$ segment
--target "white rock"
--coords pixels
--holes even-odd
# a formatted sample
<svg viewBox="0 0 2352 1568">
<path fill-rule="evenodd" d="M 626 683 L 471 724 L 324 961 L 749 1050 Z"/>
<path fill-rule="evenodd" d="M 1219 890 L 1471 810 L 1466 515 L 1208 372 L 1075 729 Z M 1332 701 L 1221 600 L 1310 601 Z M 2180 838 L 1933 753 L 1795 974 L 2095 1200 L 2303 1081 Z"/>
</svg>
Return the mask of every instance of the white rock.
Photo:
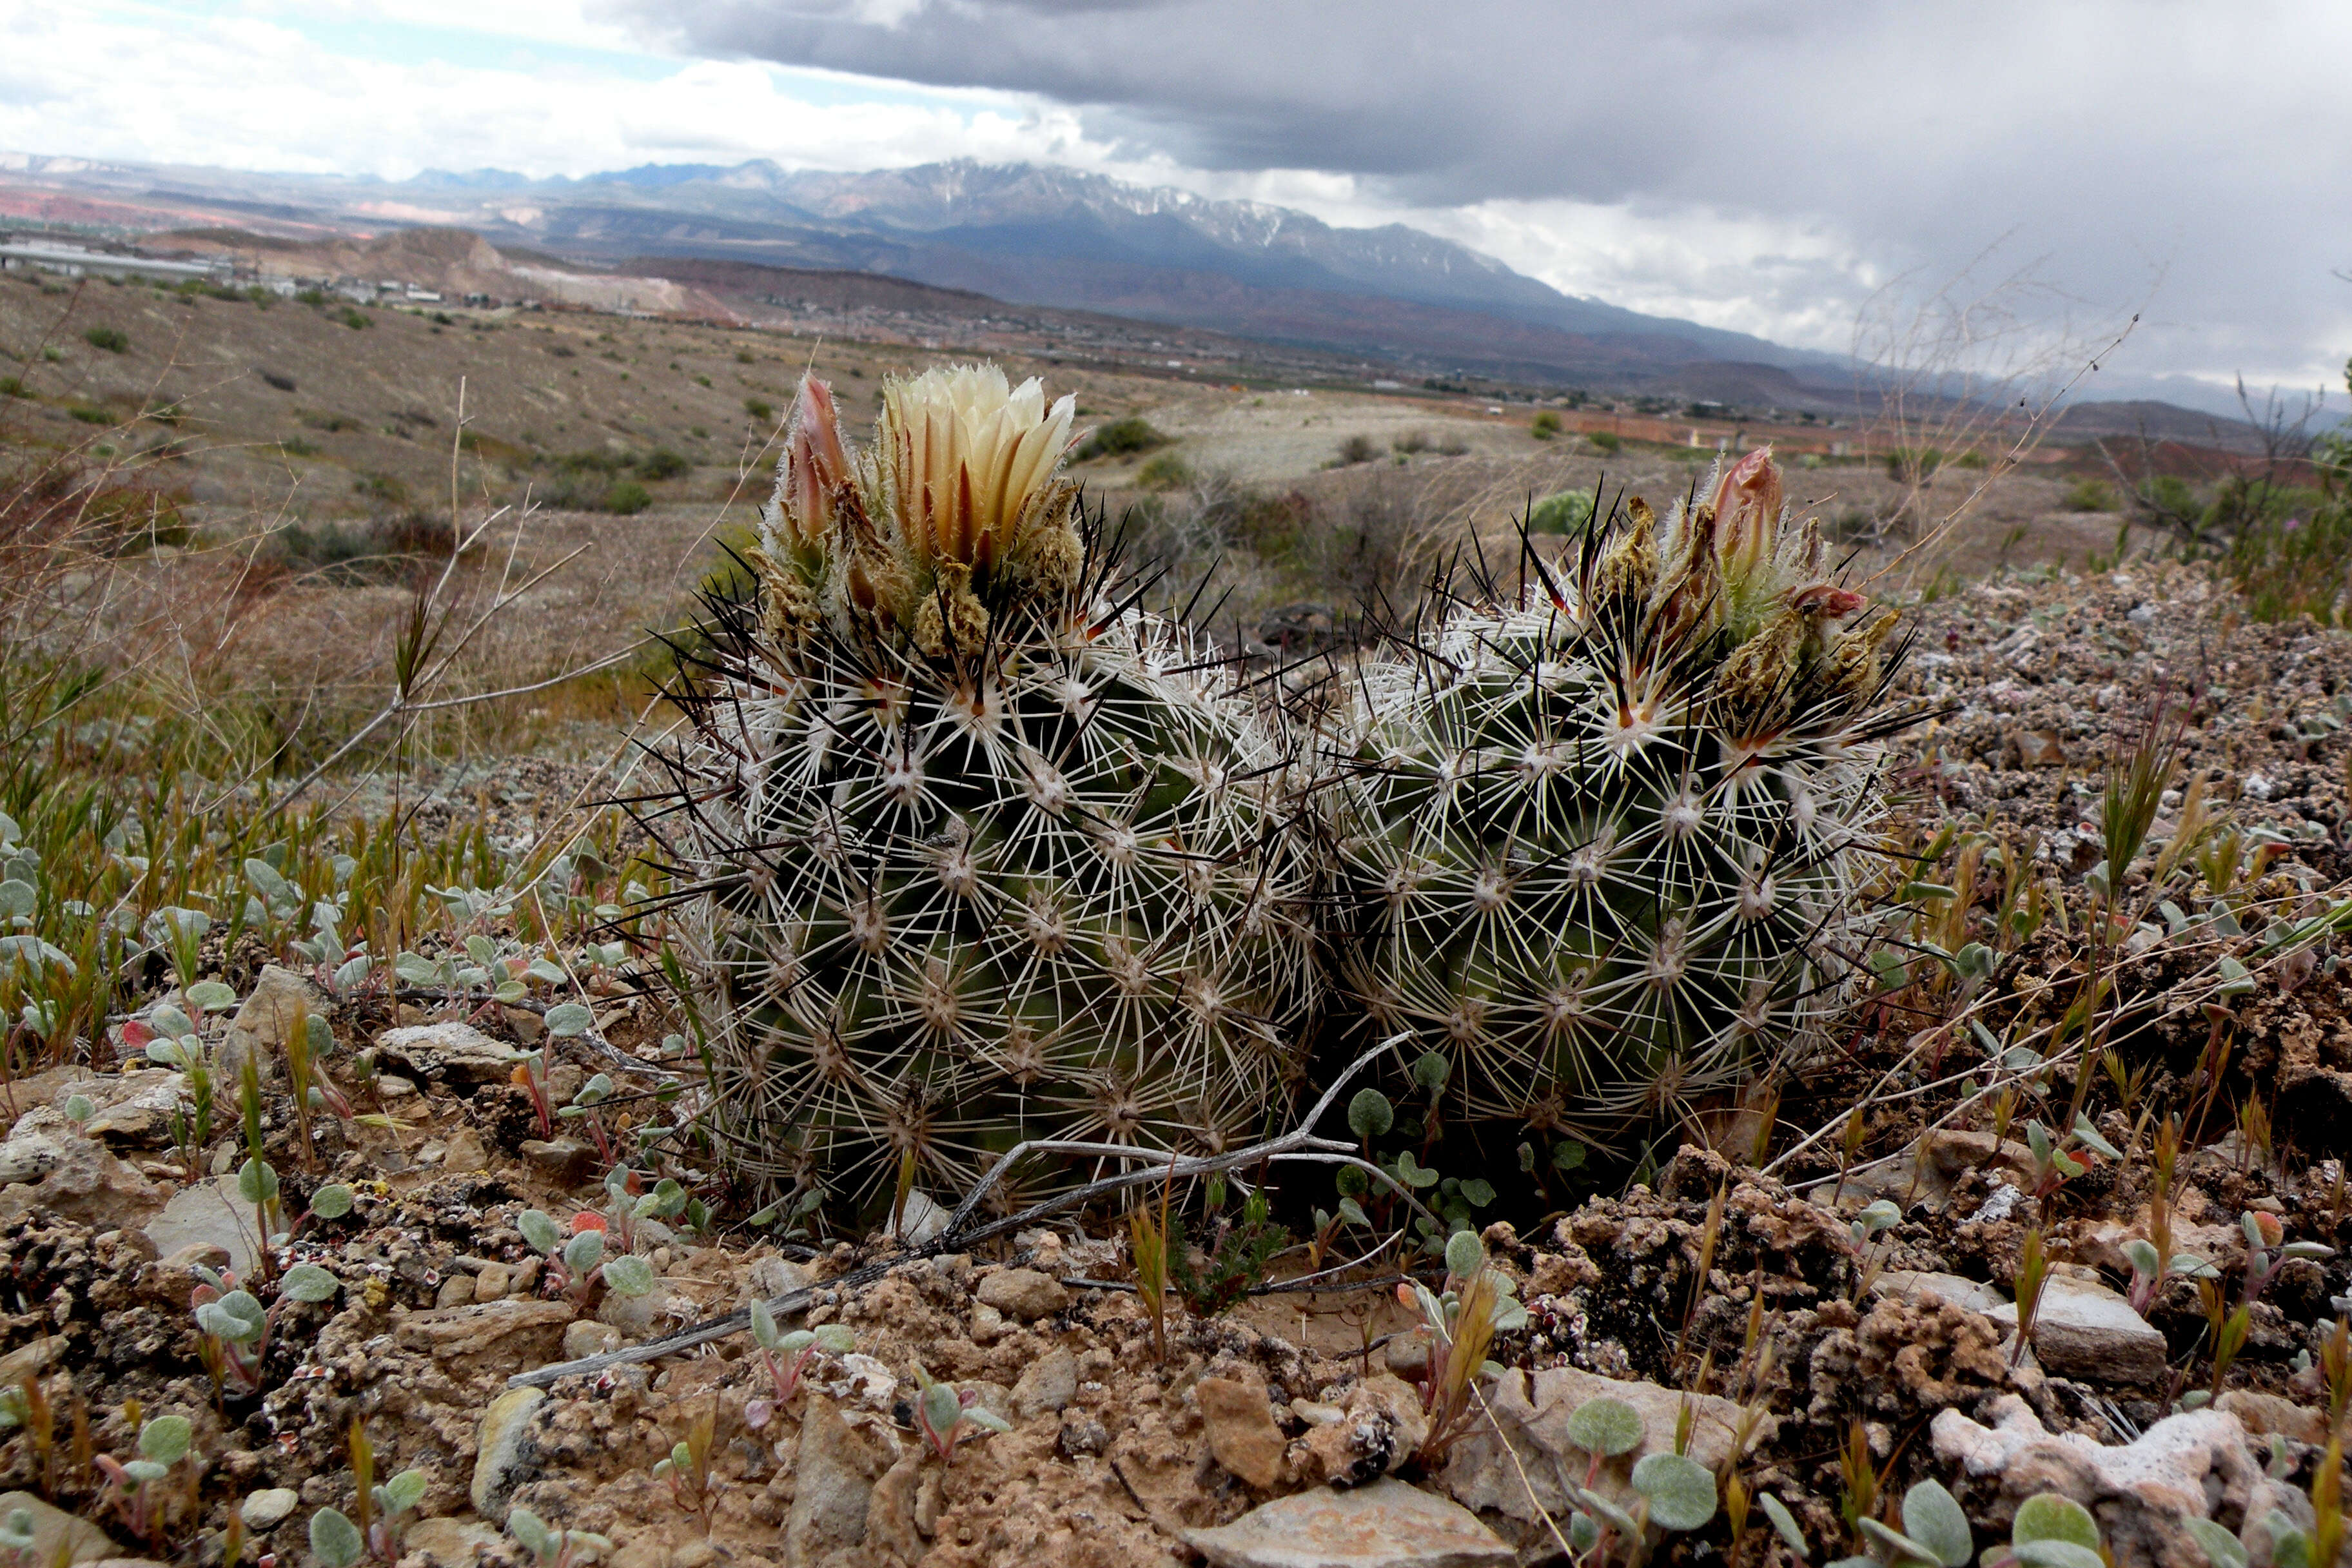
<svg viewBox="0 0 2352 1568">
<path fill-rule="evenodd" d="M 1269 1501 L 1225 1526 L 1183 1531 L 1183 1540 L 1216 1568 L 1511 1568 L 1518 1555 L 1465 1509 L 1391 1478 L 1343 1491 L 1320 1489 Z"/>
<path fill-rule="evenodd" d="M 530 1464 L 528 1431 L 531 1419 L 548 1396 L 541 1388 L 527 1387 L 505 1391 L 486 1409 L 480 1423 L 476 1463 L 469 1495 L 477 1513 L 503 1524 L 508 1512 L 511 1493 Z"/>
<path fill-rule="evenodd" d="M 2164 1377 L 2168 1349 L 2165 1337 L 2144 1320 L 2124 1298 L 2098 1283 L 2055 1273 L 2046 1280 L 2032 1321 L 2029 1341 L 2040 1363 L 2052 1373 L 2105 1383 L 2149 1383 Z M 2019 1317 L 2014 1302 L 1986 1310 L 1986 1316 L 2012 1333 Z"/>
<path fill-rule="evenodd" d="M 255 1492 L 245 1499 L 239 1510 L 240 1517 L 247 1529 L 258 1532 L 270 1531 L 288 1518 L 299 1504 L 299 1493 L 291 1489 L 275 1488 Z"/>
</svg>

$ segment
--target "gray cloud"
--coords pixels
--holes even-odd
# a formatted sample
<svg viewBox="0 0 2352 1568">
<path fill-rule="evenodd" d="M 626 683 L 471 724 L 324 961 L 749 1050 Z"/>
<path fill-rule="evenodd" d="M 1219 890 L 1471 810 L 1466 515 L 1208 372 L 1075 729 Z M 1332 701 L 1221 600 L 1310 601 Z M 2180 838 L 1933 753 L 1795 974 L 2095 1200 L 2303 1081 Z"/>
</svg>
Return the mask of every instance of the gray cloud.
<svg viewBox="0 0 2352 1568">
<path fill-rule="evenodd" d="M 1826 226 L 1878 270 L 1955 268 L 2003 232 L 2021 248 L 2051 257 L 2050 278 L 2095 310 L 2135 305 L 2164 277 L 2135 355 L 2149 370 L 2305 375 L 2352 350 L 2352 288 L 2330 274 L 2352 261 L 2352 105 L 2340 68 L 2352 55 L 2352 9 L 2326 3 L 2210 5 L 2183 0 L 1895 6 L 1833 0 L 1699 0 L 1673 8 L 1539 0 L 1312 4 L 1270 0 L 609 0 L 614 8 L 695 53 L 752 58 L 929 84 L 1027 91 L 1083 110 L 1089 131 L 1204 170 L 1306 169 L 1356 174 L 1380 198 L 1421 208 L 1555 198 Z"/>
</svg>

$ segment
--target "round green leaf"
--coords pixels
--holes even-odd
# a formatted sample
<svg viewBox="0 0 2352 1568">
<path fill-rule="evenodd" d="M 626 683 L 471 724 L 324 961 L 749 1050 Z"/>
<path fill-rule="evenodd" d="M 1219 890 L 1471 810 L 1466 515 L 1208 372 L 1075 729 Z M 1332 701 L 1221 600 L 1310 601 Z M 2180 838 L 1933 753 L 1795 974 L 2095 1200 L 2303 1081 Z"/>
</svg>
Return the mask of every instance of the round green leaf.
<svg viewBox="0 0 2352 1568">
<path fill-rule="evenodd" d="M 1554 1168 L 1562 1173 L 1571 1172 L 1581 1167 L 1585 1163 L 1587 1152 L 1585 1146 L 1580 1142 L 1570 1140 L 1561 1142 L 1554 1146 L 1551 1158 Z"/>
<path fill-rule="evenodd" d="M 391 1511 L 405 1511 L 417 1506 L 427 1489 L 427 1479 L 421 1470 L 410 1469 L 395 1475 L 383 1488 Z"/>
<path fill-rule="evenodd" d="M 588 1007 L 579 1003 L 564 1003 L 550 1008 L 544 1016 L 544 1024 L 548 1034 L 560 1037 L 570 1037 L 583 1035 L 593 1025 L 593 1015 Z"/>
<path fill-rule="evenodd" d="M 835 1323 L 820 1325 L 814 1332 L 814 1341 L 819 1348 L 834 1354 L 846 1354 L 856 1349 L 855 1332 L 845 1325 Z"/>
<path fill-rule="evenodd" d="M 1646 1455 L 1635 1464 L 1632 1475 L 1633 1485 L 1650 1501 L 1650 1520 L 1668 1530 L 1691 1531 L 1703 1527 L 1717 1512 L 1717 1500 L 1714 1473 L 1685 1456 L 1664 1452 Z"/>
<path fill-rule="evenodd" d="M 576 1235 L 564 1246 L 562 1255 L 564 1265 L 575 1277 L 583 1276 L 596 1268 L 604 1260 L 605 1245 L 604 1232 L 591 1229 Z"/>
<path fill-rule="evenodd" d="M 1931 1548 L 1901 1533 L 1875 1519 L 1865 1517 L 1856 1521 L 1856 1527 L 1875 1545 L 1877 1557 L 1885 1563 L 1898 1565 L 1916 1565 L 1919 1568 L 1933 1568 L 1936 1559 Z"/>
<path fill-rule="evenodd" d="M 1639 1446 L 1646 1435 L 1645 1420 L 1630 1404 L 1603 1396 L 1586 1402 L 1570 1415 L 1565 1430 L 1570 1442 L 1588 1454 L 1609 1457 L 1625 1453 Z"/>
<path fill-rule="evenodd" d="M 518 1505 L 510 1509 L 507 1521 L 508 1531 L 534 1556 L 544 1560 L 552 1558 L 558 1547 L 558 1543 L 550 1527 L 529 1509 Z"/>
<path fill-rule="evenodd" d="M 68 1097 L 63 1108 L 63 1111 L 67 1118 L 77 1124 L 87 1122 L 95 1113 L 95 1105 L 87 1095 L 76 1094 Z"/>
<path fill-rule="evenodd" d="M 752 1304 L 750 1312 L 751 1326 L 756 1342 L 765 1350 L 772 1351 L 776 1349 L 782 1334 L 772 1312 L 762 1300 Z"/>
<path fill-rule="evenodd" d="M 1568 1534 L 1572 1549 L 1579 1554 L 1591 1551 L 1599 1542 L 1601 1531 L 1600 1524 L 1588 1513 L 1578 1510 L 1571 1514 Z"/>
<path fill-rule="evenodd" d="M 337 1183 L 322 1186 L 314 1193 L 310 1205 L 310 1212 L 319 1218 L 336 1219 L 350 1214 L 355 1201 L 354 1190 L 348 1185 Z"/>
<path fill-rule="evenodd" d="M 173 1040 L 193 1032 L 194 1026 L 187 1015 L 180 1009 L 166 1004 L 159 1004 L 149 1013 L 148 1025 L 157 1035 Z"/>
<path fill-rule="evenodd" d="M 257 1205 L 274 1201 L 279 1194 L 278 1179 L 273 1168 L 265 1161 L 248 1158 L 238 1170 L 237 1183 L 240 1194 L 247 1202 Z"/>
<path fill-rule="evenodd" d="M 1759 1495 L 1757 1500 L 1777 1533 L 1794 1557 L 1800 1562 L 1806 1562 L 1808 1554 L 1807 1543 L 1790 1511 L 1775 1495 L 1765 1493 Z"/>
<path fill-rule="evenodd" d="M 2189 1532 L 2205 1552 L 2212 1568 L 2246 1568 L 2249 1556 L 2243 1544 L 2235 1534 L 2213 1521 L 2191 1516 L 2183 1521 Z"/>
<path fill-rule="evenodd" d="M 2070 1540 L 2042 1538 L 2031 1541 L 2013 1541 L 2011 1549 L 2018 1561 L 2032 1568 L 2105 1568 L 2105 1560 L 2099 1552 Z"/>
<path fill-rule="evenodd" d="M 364 1550 L 364 1543 L 358 1527 L 341 1512 L 332 1508 L 321 1508 L 311 1516 L 308 1529 L 311 1549 L 324 1568 L 353 1568 L 360 1561 Z"/>
<path fill-rule="evenodd" d="M 1385 1096 L 1375 1089 L 1366 1088 L 1359 1090 L 1349 1102 L 1348 1112 L 1348 1125 L 1360 1141 L 1368 1141 L 1386 1134 L 1393 1125 L 1394 1116 L 1393 1107 Z"/>
<path fill-rule="evenodd" d="M 152 1459 L 140 1458 L 130 1461 L 122 1466 L 124 1472 L 131 1480 L 142 1484 L 161 1481 L 169 1474 L 169 1466 Z"/>
<path fill-rule="evenodd" d="M 1466 1229 L 1455 1231 L 1448 1239 L 1445 1247 L 1445 1258 L 1448 1272 L 1456 1279 L 1465 1280 L 1472 1279 L 1485 1266 L 1486 1257 L 1484 1247 L 1476 1234 Z"/>
<path fill-rule="evenodd" d="M 1942 1568 L 1965 1568 L 1973 1555 L 1973 1536 L 1965 1514 L 1954 1496 L 1937 1480 L 1924 1479 L 1906 1492 L 1901 1510 L 1905 1534 L 1923 1546 Z"/>
<path fill-rule="evenodd" d="M 1440 1052 L 1433 1051 L 1424 1054 L 1412 1065 L 1412 1075 L 1416 1084 L 1433 1094 L 1444 1087 L 1450 1077 L 1452 1066 L 1451 1058 Z"/>
<path fill-rule="evenodd" d="M 236 990 L 220 981 L 205 981 L 188 988 L 184 994 L 187 1001 L 204 1011 L 215 1012 L 235 1005 L 238 1000 Z"/>
<path fill-rule="evenodd" d="M 150 1419 L 141 1428 L 137 1444 L 142 1457 L 166 1466 L 176 1462 L 186 1454 L 192 1443 L 193 1432 L 191 1424 L 185 1417 L 175 1415 L 163 1415 Z"/>
<path fill-rule="evenodd" d="M 2095 1520 L 2081 1504 L 2055 1492 L 2043 1492 L 2030 1498 L 2019 1506 L 2012 1528 L 2012 1542 L 2021 1543 L 2040 1541 L 2063 1541 L 2095 1552 L 2100 1545 Z"/>
<path fill-rule="evenodd" d="M 960 1398 L 951 1385 L 935 1383 L 924 1388 L 920 1399 L 920 1412 L 926 1423 L 934 1433 L 943 1436 L 951 1431 L 962 1414 Z"/>
<path fill-rule="evenodd" d="M 526 1211 L 518 1216 L 517 1223 L 519 1230 L 528 1245 L 542 1254 L 551 1253 L 557 1249 L 562 1238 L 560 1228 L 552 1218 L 544 1213 L 534 1209 Z"/>
<path fill-rule="evenodd" d="M 656 1278 L 650 1261 L 633 1255 L 621 1255 L 611 1258 L 604 1264 L 603 1277 L 607 1287 L 619 1294 L 632 1298 L 644 1296 L 652 1290 Z"/>
<path fill-rule="evenodd" d="M 318 1265 L 301 1262 L 287 1271 L 281 1282 L 280 1292 L 282 1297 L 303 1302 L 319 1302 L 327 1300 L 337 1293 L 340 1284 L 335 1276 Z"/>
</svg>

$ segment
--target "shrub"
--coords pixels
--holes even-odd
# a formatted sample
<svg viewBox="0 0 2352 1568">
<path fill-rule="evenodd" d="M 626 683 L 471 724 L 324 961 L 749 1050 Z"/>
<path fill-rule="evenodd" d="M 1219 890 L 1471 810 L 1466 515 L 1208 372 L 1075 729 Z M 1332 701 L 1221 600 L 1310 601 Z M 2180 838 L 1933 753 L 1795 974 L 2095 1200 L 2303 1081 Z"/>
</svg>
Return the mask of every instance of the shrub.
<svg viewBox="0 0 2352 1568">
<path fill-rule="evenodd" d="M 603 498 L 604 510 L 623 516 L 634 515 L 646 510 L 652 503 L 652 497 L 643 485 L 634 480 L 623 479 L 607 488 Z"/>
<path fill-rule="evenodd" d="M 764 399 L 755 396 L 747 396 L 743 401 L 743 406 L 747 414 L 755 420 L 764 423 L 772 421 L 774 415 L 774 407 Z"/>
<path fill-rule="evenodd" d="M 265 384 L 281 392 L 291 393 L 297 391 L 297 383 L 292 377 L 268 371 L 262 371 L 257 374 Z"/>
<path fill-rule="evenodd" d="M 1370 437 L 1360 434 L 1349 437 L 1341 443 L 1334 466 L 1348 467 L 1372 461 L 1379 456 L 1379 449 Z"/>
<path fill-rule="evenodd" d="M 667 448 L 656 448 L 637 462 L 636 467 L 639 477 L 649 481 L 658 481 L 677 478 L 689 472 L 692 465 L 681 455 Z"/>
<path fill-rule="evenodd" d="M 1532 534 L 1579 534 L 1586 529 L 1593 516 L 1594 503 L 1591 492 L 1571 490 L 1559 492 L 1544 498 L 1531 507 L 1527 517 L 1527 531 Z"/>
<path fill-rule="evenodd" d="M 336 318 L 348 328 L 355 331 L 366 329 L 372 325 L 371 320 L 355 308 L 347 305 Z"/>
<path fill-rule="evenodd" d="M 1928 447 L 1898 447 L 1887 454 L 1886 468 L 1890 479 L 1902 483 L 1924 483 L 1938 470 L 1944 462 L 1944 455 L 1939 448 Z"/>
<path fill-rule="evenodd" d="M 383 474 L 366 474 L 355 479 L 353 488 L 356 492 L 370 499 L 395 505 L 404 504 L 408 500 L 408 492 L 404 482 L 395 477 Z"/>
<path fill-rule="evenodd" d="M 1138 470 L 1135 481 L 1139 488 L 1154 490 L 1172 489 L 1191 482 L 1193 476 L 1191 468 L 1177 453 L 1168 452 L 1153 457 Z"/>
<path fill-rule="evenodd" d="M 84 334 L 85 340 L 92 346 L 105 352 L 120 353 L 127 349 L 128 340 L 125 334 L 118 329 L 107 325 L 89 328 Z"/>
<path fill-rule="evenodd" d="M 2101 512 L 2115 510 L 2116 496 L 2108 485 L 2098 479 L 2086 477 L 2076 479 L 2068 485 L 2063 495 L 2062 503 L 2066 510 L 2081 512 Z"/>
<path fill-rule="evenodd" d="M 1596 431 L 1586 434 L 1586 438 L 1595 448 L 1605 454 L 1614 454 L 1621 449 L 1622 442 L 1619 437 L 1612 432 Z"/>
<path fill-rule="evenodd" d="M 1131 456 L 1171 444 L 1171 439 L 1139 416 L 1132 416 L 1112 421 L 1097 428 L 1074 452 L 1073 460 L 1083 461 L 1108 456 Z"/>
<path fill-rule="evenodd" d="M 1536 439 L 1548 441 L 1556 437 L 1563 427 L 1558 414 L 1547 410 L 1536 414 L 1530 426 L 1530 434 Z"/>
<path fill-rule="evenodd" d="M 1427 431 L 1411 430 L 1391 438 L 1391 449 L 1397 453 L 1409 455 L 1429 450 L 1433 445 Z"/>
<path fill-rule="evenodd" d="M 17 398 L 23 398 L 30 395 L 23 381 L 16 376 L 0 377 L 0 395 Z"/>
<path fill-rule="evenodd" d="M 77 405 L 70 407 L 68 411 L 73 419 L 84 423 L 98 426 L 105 426 L 113 423 L 113 416 L 109 411 L 101 407 L 84 405 Z"/>
</svg>

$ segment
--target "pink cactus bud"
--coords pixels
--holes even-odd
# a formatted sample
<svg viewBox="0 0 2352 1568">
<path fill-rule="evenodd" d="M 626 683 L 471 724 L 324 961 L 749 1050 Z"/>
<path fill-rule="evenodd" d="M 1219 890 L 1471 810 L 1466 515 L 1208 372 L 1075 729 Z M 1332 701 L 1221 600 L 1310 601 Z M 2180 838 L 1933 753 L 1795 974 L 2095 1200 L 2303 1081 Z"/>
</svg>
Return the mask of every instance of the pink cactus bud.
<svg viewBox="0 0 2352 1568">
<path fill-rule="evenodd" d="M 1790 595 L 1790 605 L 1801 614 L 1821 621 L 1837 620 L 1852 615 L 1865 603 L 1864 595 L 1824 583 L 1797 590 Z"/>
<path fill-rule="evenodd" d="M 1754 563 L 1770 550 L 1783 505 L 1782 476 L 1768 445 L 1747 454 L 1723 474 L 1711 500 L 1721 556 L 1727 563 Z"/>
<path fill-rule="evenodd" d="M 833 513 L 832 499 L 848 468 L 839 436 L 837 413 L 829 384 L 808 374 L 800 384 L 786 441 L 784 493 L 787 513 L 804 542 L 818 543 L 829 529 Z"/>
</svg>

